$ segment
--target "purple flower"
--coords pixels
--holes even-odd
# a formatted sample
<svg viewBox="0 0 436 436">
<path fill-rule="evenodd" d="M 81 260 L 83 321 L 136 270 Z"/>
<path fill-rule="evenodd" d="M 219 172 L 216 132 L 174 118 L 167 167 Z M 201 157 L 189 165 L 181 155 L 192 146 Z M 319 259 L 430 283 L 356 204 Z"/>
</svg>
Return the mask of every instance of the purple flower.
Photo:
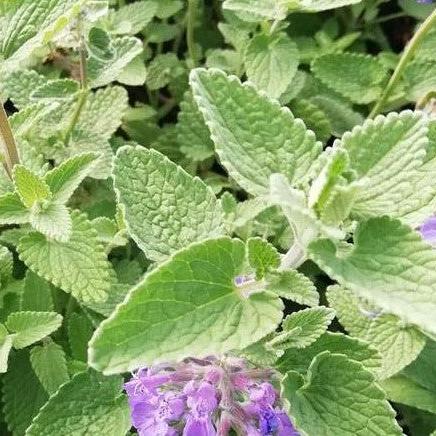
<svg viewBox="0 0 436 436">
<path fill-rule="evenodd" d="M 245 409 L 249 415 L 257 417 L 259 428 L 259 434 L 262 436 L 271 436 L 275 435 L 282 436 L 299 436 L 299 433 L 296 431 L 289 418 L 284 411 L 278 408 L 274 408 L 274 405 L 278 396 L 274 387 L 269 382 L 265 382 L 258 385 L 254 385 L 249 388 L 249 395 L 250 403 L 246 405 Z"/>
<path fill-rule="evenodd" d="M 436 246 L 436 217 L 429 217 L 424 223 L 421 227 L 420 230 L 422 237 L 430 244 L 434 246 Z"/>
<path fill-rule="evenodd" d="M 133 405 L 131 402 L 131 412 L 132 424 L 138 429 L 141 436 L 144 435 L 168 436 L 176 434 L 171 428 L 169 424 L 170 421 L 178 420 L 183 414 L 185 407 L 184 400 L 176 396 L 170 392 L 167 393 L 145 397 L 140 402 L 136 397 Z"/>
<path fill-rule="evenodd" d="M 429 4 L 430 4 L 434 1 L 432 0 L 417 0 L 418 3 Z"/>
<path fill-rule="evenodd" d="M 278 417 L 279 421 L 278 431 L 277 436 L 300 436 L 300 435 L 296 430 L 287 414 L 283 411 L 279 411 L 276 416 Z"/>
<path fill-rule="evenodd" d="M 184 429 L 183 436 L 212 436 L 216 435 L 216 432 L 212 422 L 212 414 L 215 410 L 218 403 L 216 390 L 214 386 L 207 382 L 201 382 L 199 386 L 196 386 L 196 381 L 191 381 L 185 387 L 184 392 L 187 396 L 187 404 L 189 408 L 189 412 L 187 416 L 186 423 Z"/>
<path fill-rule="evenodd" d="M 131 412 L 132 423 L 140 436 L 228 436 L 233 428 L 237 433 L 249 436 L 300 436 L 283 410 L 278 393 L 270 381 L 277 375 L 273 370 L 256 368 L 239 358 L 227 357 L 220 359 L 209 357 L 205 359 L 191 358 L 174 365 L 167 364 L 140 370 L 125 385 Z"/>
</svg>

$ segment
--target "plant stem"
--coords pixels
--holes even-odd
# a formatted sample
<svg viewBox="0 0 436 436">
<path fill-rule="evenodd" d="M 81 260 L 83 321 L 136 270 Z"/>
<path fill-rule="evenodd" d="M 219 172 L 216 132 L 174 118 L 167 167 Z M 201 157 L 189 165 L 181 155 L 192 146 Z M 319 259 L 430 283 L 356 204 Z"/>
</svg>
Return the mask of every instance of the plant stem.
<svg viewBox="0 0 436 436">
<path fill-rule="evenodd" d="M 436 98 L 436 91 L 431 91 L 419 101 L 417 103 L 416 108 L 419 109 L 424 109 L 425 107 L 431 100 Z"/>
<path fill-rule="evenodd" d="M 87 99 L 88 94 L 88 90 L 86 89 L 82 89 L 79 95 L 79 99 L 77 103 L 76 108 L 73 115 L 71 119 L 64 138 L 64 145 L 68 145 L 69 142 L 74 129 L 80 117 L 82 111 Z"/>
<path fill-rule="evenodd" d="M 2 103 L 0 101 L 0 141 L 1 147 L 4 151 L 4 166 L 6 171 L 10 178 L 12 178 L 12 169 L 14 165 L 19 164 L 19 156 L 16 144 L 13 135 L 6 112 Z"/>
<path fill-rule="evenodd" d="M 295 242 L 291 247 L 287 253 L 283 256 L 280 264 L 279 271 L 283 271 L 291 269 L 295 269 L 299 267 L 306 259 L 306 255 L 305 251 L 299 242 Z"/>
<path fill-rule="evenodd" d="M 413 57 L 415 53 L 420 46 L 424 38 L 436 22 L 436 8 L 419 28 L 413 37 L 407 45 L 394 72 L 389 81 L 382 95 L 370 113 L 369 118 L 373 118 L 382 111 L 383 107 L 400 79 L 401 79 L 404 70 L 408 63 Z"/>
<path fill-rule="evenodd" d="M 87 54 L 83 34 L 82 22 L 79 16 L 78 26 L 79 37 L 80 41 L 79 52 L 80 67 L 79 65 L 80 75 L 80 85 L 81 89 L 75 110 L 66 131 L 64 139 L 64 144 L 68 145 L 75 127 L 80 117 L 82 111 L 87 99 L 88 94 L 87 81 Z"/>
<path fill-rule="evenodd" d="M 404 12 L 396 12 L 398 13 L 394 13 L 383 16 L 376 19 L 371 22 L 371 24 L 379 24 L 392 20 L 405 17 L 408 15 Z"/>
<path fill-rule="evenodd" d="M 192 60 L 194 68 L 197 66 L 196 51 L 195 47 L 194 30 L 196 11 L 198 4 L 198 0 L 188 0 L 187 24 L 186 39 L 188 50 L 189 55 Z"/>
<path fill-rule="evenodd" d="M 165 117 L 177 104 L 178 103 L 174 100 L 176 99 L 168 99 L 158 110 L 158 119 L 161 119 Z"/>
</svg>

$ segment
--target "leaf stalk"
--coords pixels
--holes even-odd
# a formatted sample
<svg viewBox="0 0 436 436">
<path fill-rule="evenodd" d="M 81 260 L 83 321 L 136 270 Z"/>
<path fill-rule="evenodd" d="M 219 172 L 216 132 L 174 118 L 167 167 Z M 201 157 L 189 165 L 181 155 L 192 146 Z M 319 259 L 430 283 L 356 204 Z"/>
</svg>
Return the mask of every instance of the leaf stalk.
<svg viewBox="0 0 436 436">
<path fill-rule="evenodd" d="M 405 68 L 420 46 L 424 38 L 432 28 L 436 22 L 436 8 L 423 23 L 409 42 L 406 47 L 394 72 L 380 98 L 377 102 L 369 115 L 369 118 L 373 118 L 381 112 L 389 97 L 404 73 Z"/>
<path fill-rule="evenodd" d="M 4 166 L 7 173 L 10 178 L 12 178 L 12 170 L 15 164 L 19 164 L 19 156 L 17 147 L 4 106 L 0 103 L 0 141 L 4 156 Z"/>
</svg>

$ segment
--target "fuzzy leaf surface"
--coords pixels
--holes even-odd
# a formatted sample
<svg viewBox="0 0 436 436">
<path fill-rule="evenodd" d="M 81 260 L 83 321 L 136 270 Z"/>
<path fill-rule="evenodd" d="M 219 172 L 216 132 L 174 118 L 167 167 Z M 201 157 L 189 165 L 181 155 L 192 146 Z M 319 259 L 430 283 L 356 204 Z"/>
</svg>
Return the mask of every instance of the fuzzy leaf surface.
<svg viewBox="0 0 436 436">
<path fill-rule="evenodd" d="M 119 376 L 106 377 L 92 370 L 89 370 L 76 375 L 58 390 L 43 407 L 33 421 L 32 425 L 26 430 L 26 436 L 50 436 L 55 434 L 61 436 L 78 436 L 86 434 L 105 434 L 109 436 L 117 436 L 125 434 L 130 427 L 129 410 L 126 397 L 121 393 L 122 380 Z"/>
<path fill-rule="evenodd" d="M 264 90 L 269 97 L 278 99 L 286 90 L 292 81 L 297 71 L 299 56 L 298 50 L 296 45 L 287 35 L 283 34 L 273 35 L 260 34 L 253 38 L 247 48 L 244 57 L 247 75 L 249 80 L 260 90 Z"/>
<path fill-rule="evenodd" d="M 347 53 L 336 53 L 334 54 L 327 54 L 316 59 L 312 65 L 312 70 L 317 78 L 321 80 L 327 86 L 355 103 L 362 104 L 367 104 L 377 99 L 381 93 L 383 88 L 383 83 L 386 78 L 386 72 L 383 66 L 376 59 L 366 55 Z"/>
<path fill-rule="evenodd" d="M 21 350 L 10 355 L 9 370 L 2 378 L 3 386 L 2 390 L 4 406 L 3 410 L 8 429 L 12 432 L 13 436 L 21 436 L 25 434 L 26 428 L 30 425 L 33 418 L 48 399 L 48 396 L 33 370 L 30 362 L 28 350 Z"/>
<path fill-rule="evenodd" d="M 278 297 L 269 292 L 255 293 L 247 297 L 240 295 L 234 281 L 235 277 L 241 273 L 245 256 L 245 246 L 241 241 L 222 238 L 195 244 L 179 252 L 151 273 L 131 291 L 128 297 L 115 311 L 110 318 L 101 324 L 90 343 L 89 357 L 91 365 L 107 373 L 121 372 L 151 363 L 181 359 L 189 355 L 204 356 L 223 353 L 233 349 L 242 349 L 273 331 L 281 320 L 283 305 Z"/>
<path fill-rule="evenodd" d="M 43 345 L 33 347 L 30 353 L 30 360 L 35 373 L 49 395 L 51 395 L 56 392 L 61 385 L 69 380 L 65 354 L 61 346 L 52 341 L 43 343 Z"/>
<path fill-rule="evenodd" d="M 15 348 L 19 349 L 27 346 L 44 338 L 59 328 L 62 322 L 62 316 L 54 312 L 41 312 L 23 311 L 11 313 L 8 317 L 6 323 L 8 330 L 14 333 L 13 344 Z"/>
<path fill-rule="evenodd" d="M 331 287 L 328 292 L 328 301 L 335 310 L 339 321 L 352 336 L 365 340 L 378 350 L 382 358 L 382 366 L 378 374 L 378 378 L 387 378 L 397 373 L 417 358 L 425 346 L 426 340 L 425 336 L 415 327 L 406 325 L 396 316 L 388 314 L 378 313 L 376 309 L 368 308 L 354 293 L 339 287 Z"/>
<path fill-rule="evenodd" d="M 269 179 L 272 173 L 284 173 L 293 185 L 298 184 L 305 179 L 310 168 L 321 150 L 321 144 L 317 142 L 314 134 L 305 127 L 303 121 L 294 118 L 288 108 L 281 108 L 277 102 L 259 94 L 251 85 L 242 85 L 236 77 L 226 75 L 219 70 L 212 69 L 208 70 L 198 69 L 192 71 L 190 81 L 195 99 L 210 130 L 212 139 L 221 162 L 239 185 L 253 195 L 265 194 L 269 185 Z"/>
<path fill-rule="evenodd" d="M 303 430 L 308 434 L 331 436 L 339 434 L 345 436 L 370 434 L 387 436 L 402 435 L 401 429 L 395 421 L 395 412 L 391 407 L 386 399 L 383 391 L 375 382 L 374 376 L 358 362 L 349 359 L 344 355 L 331 353 L 327 351 L 316 356 L 312 362 L 305 377 L 295 372 L 288 372 L 282 383 L 282 393 L 289 402 L 289 412 L 294 419 L 297 427 Z"/>
<path fill-rule="evenodd" d="M 325 271 L 342 285 L 386 312 L 396 315 L 407 323 L 417 326 L 431 333 L 436 333 L 436 323 L 434 315 L 436 308 L 436 253 L 431 246 L 424 242 L 419 234 L 399 221 L 386 217 L 370 219 L 359 225 L 354 235 L 355 243 L 344 252 L 336 247 L 330 240 L 324 239 L 313 242 L 309 248 L 310 257 Z"/>
<path fill-rule="evenodd" d="M 400 113 L 391 113 L 387 116 L 380 116 L 373 120 L 368 120 L 361 126 L 355 127 L 352 132 L 346 133 L 337 145 L 345 148 L 349 155 L 351 169 L 355 171 L 359 179 L 363 179 L 361 189 L 353 207 L 353 213 L 359 218 L 363 218 L 385 214 L 403 219 L 409 223 L 408 216 L 412 213 L 417 213 L 430 202 L 425 189 L 417 193 L 415 182 L 422 179 L 429 180 L 425 175 L 426 170 L 423 165 L 428 143 L 428 129 L 426 117 L 418 112 L 405 111 Z"/>
<path fill-rule="evenodd" d="M 103 246 L 98 240 L 97 233 L 85 216 L 74 210 L 72 214 L 73 225 L 71 237 L 68 242 L 61 242 L 46 239 L 43 234 L 32 232 L 22 238 L 19 243 L 18 250 L 20 257 L 31 270 L 65 291 L 70 293 L 81 302 L 105 300 L 110 284 L 111 269 Z"/>
<path fill-rule="evenodd" d="M 220 235 L 222 231 L 222 209 L 211 189 L 199 179 L 191 176 L 156 150 L 148 150 L 142 147 L 124 147 L 118 151 L 114 168 L 114 182 L 118 197 L 118 201 L 123 205 L 127 228 L 131 236 L 148 257 L 153 260 L 163 260 L 175 251 L 187 246 L 189 243 Z"/>
</svg>

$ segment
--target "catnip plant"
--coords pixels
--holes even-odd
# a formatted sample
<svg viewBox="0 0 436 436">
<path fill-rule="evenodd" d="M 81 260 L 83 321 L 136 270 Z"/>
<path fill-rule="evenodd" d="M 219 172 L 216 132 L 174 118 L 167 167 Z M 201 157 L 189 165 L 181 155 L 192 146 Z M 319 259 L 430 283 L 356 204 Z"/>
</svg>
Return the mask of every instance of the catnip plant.
<svg viewBox="0 0 436 436">
<path fill-rule="evenodd" d="M 428 0 L 17 0 L 0 2 L 0 273 L 0 434 L 16 436 L 92 435 L 99 436 L 355 436 L 436 435 L 436 5 Z"/>
</svg>

